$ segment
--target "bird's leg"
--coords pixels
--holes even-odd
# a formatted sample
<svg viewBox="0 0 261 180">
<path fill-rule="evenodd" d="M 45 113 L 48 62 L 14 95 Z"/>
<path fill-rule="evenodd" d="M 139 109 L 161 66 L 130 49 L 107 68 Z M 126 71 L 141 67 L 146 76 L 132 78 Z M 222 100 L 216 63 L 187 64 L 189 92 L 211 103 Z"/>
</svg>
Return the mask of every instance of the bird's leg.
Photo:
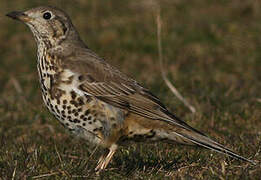
<svg viewBox="0 0 261 180">
<path fill-rule="evenodd" d="M 102 164 L 101 169 L 105 169 L 109 163 L 113 156 L 116 151 L 117 147 L 117 145 L 114 145 L 110 147 L 110 150 L 108 154 L 104 160 Z"/>
<path fill-rule="evenodd" d="M 99 171 L 101 168 L 102 164 L 104 161 L 106 157 L 109 153 L 109 149 L 105 149 L 103 153 L 99 159 L 98 161 L 97 166 L 95 169 L 95 171 Z"/>
<path fill-rule="evenodd" d="M 98 162 L 98 164 L 96 168 L 95 167 L 95 171 L 99 171 L 105 169 L 109 163 L 111 159 L 116 151 L 117 147 L 118 146 L 114 144 L 109 148 L 109 152 L 108 153 L 106 152 L 101 156 Z"/>
<path fill-rule="evenodd" d="M 97 166 L 95 169 L 95 171 L 97 171 L 101 168 L 102 164 L 105 159 L 105 158 L 108 154 L 109 153 L 108 149 L 105 149 L 105 151 L 101 156 L 98 161 Z"/>
</svg>

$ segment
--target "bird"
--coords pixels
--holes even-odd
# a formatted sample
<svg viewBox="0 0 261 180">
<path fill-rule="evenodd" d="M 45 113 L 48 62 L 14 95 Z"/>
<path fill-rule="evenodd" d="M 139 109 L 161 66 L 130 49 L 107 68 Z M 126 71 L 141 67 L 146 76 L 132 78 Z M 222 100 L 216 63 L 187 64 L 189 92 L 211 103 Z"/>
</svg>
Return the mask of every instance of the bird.
<svg viewBox="0 0 261 180">
<path fill-rule="evenodd" d="M 130 142 L 164 142 L 174 144 L 189 145 L 201 147 L 225 154 L 234 158 L 255 164 L 255 162 L 239 155 L 223 145 L 215 141 L 200 131 L 192 127 L 168 110 L 166 106 L 152 93 L 148 89 L 113 66 L 90 49 L 81 39 L 69 16 L 62 10 L 56 7 L 48 6 L 41 6 L 22 11 L 15 11 L 5 14 L 9 17 L 22 22 L 28 26 L 32 32 L 37 45 L 37 66 L 41 88 L 43 101 L 49 110 L 67 130 L 76 136 L 82 138 L 91 146 L 99 146 L 105 150 L 99 159 L 95 170 L 99 172 L 107 167 L 118 147 L 126 145 Z"/>
</svg>

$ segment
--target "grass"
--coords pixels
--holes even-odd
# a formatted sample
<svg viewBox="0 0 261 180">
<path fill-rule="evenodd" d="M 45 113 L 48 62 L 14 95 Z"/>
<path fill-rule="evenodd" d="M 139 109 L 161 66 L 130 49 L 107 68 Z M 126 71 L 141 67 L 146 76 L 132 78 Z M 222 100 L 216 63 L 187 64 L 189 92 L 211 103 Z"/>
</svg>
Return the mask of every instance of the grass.
<svg viewBox="0 0 261 180">
<path fill-rule="evenodd" d="M 163 53 L 168 77 L 197 110 L 196 114 L 191 114 L 189 110 L 173 96 L 161 78 L 157 49 L 156 13 L 154 7 L 155 1 L 104 1 L 83 1 L 79 0 L 71 2 L 54 1 L 46 0 L 45 4 L 61 7 L 68 12 L 82 37 L 89 47 L 120 69 L 144 84 L 155 94 L 177 115 L 194 127 L 201 130 L 218 141 L 242 155 L 257 161 L 261 160 L 260 152 L 261 148 L 261 90 L 261 38 L 260 34 L 261 26 L 261 4 L 257 1 L 247 0 L 239 4 L 237 0 L 225 1 L 172 1 L 168 0 L 160 1 L 162 24 L 162 33 Z M 100 154 L 101 149 L 91 157 L 91 151 L 83 140 L 76 139 L 69 135 L 65 131 L 50 114 L 43 105 L 41 97 L 36 69 L 36 47 L 31 32 L 23 25 L 7 18 L 3 15 L 14 10 L 22 10 L 42 4 L 42 1 L 22 0 L 1 2 L 0 9 L 0 40 L 0 118 L 0 179 L 83 179 L 87 178 L 114 179 L 229 179 L 259 179 L 261 175 L 261 169 L 260 164 L 253 166 L 204 149 L 170 145 L 161 143 L 153 144 L 134 144 L 122 148 L 117 152 L 107 170 L 96 176 L 93 170 Z"/>
</svg>

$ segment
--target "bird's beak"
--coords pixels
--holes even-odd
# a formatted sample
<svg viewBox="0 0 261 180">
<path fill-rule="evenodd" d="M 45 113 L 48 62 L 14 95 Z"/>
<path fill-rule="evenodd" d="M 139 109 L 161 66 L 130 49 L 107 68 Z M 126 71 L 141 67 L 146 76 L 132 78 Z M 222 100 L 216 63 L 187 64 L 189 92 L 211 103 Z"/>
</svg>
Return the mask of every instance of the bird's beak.
<svg viewBox="0 0 261 180">
<path fill-rule="evenodd" d="M 16 11 L 12 11 L 14 12 L 11 12 L 5 15 L 7 16 L 14 19 L 19 20 L 26 23 L 27 22 L 31 21 L 33 19 L 29 17 L 29 16 L 22 12 Z"/>
</svg>

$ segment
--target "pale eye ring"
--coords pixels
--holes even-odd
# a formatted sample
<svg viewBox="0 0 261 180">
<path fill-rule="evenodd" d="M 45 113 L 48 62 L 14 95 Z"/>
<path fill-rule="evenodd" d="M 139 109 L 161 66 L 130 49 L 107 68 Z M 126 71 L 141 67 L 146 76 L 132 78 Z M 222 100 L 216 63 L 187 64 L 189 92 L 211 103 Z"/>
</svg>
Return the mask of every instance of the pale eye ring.
<svg viewBox="0 0 261 180">
<path fill-rule="evenodd" d="M 47 20 L 51 19 L 52 15 L 50 12 L 46 12 L 43 14 L 43 18 Z"/>
</svg>

